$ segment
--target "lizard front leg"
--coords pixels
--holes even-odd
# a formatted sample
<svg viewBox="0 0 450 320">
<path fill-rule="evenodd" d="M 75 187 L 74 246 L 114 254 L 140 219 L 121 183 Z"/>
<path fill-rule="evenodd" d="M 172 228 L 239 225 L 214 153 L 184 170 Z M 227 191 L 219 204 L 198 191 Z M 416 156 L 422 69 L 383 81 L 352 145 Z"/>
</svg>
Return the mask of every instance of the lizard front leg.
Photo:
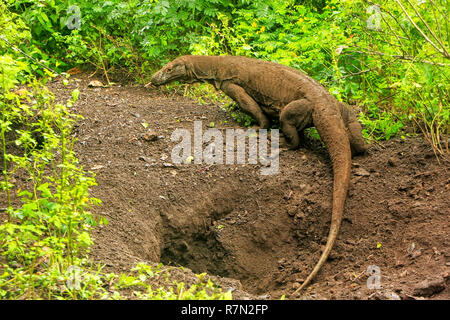
<svg viewBox="0 0 450 320">
<path fill-rule="evenodd" d="M 260 107 L 254 99 L 241 87 L 233 83 L 229 82 L 224 82 L 220 88 L 225 94 L 238 103 L 241 108 L 247 113 L 251 114 L 257 121 L 261 129 L 266 129 L 270 128 L 270 122 Z"/>
</svg>

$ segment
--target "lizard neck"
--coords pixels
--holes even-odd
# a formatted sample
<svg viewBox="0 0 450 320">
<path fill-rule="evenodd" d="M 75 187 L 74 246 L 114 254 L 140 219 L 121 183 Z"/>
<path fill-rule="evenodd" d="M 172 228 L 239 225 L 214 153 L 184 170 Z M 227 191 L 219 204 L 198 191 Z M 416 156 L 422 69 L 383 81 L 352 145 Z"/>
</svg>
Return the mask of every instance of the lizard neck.
<svg viewBox="0 0 450 320">
<path fill-rule="evenodd" d="M 191 78 L 194 80 L 201 81 L 216 80 L 218 72 L 217 72 L 220 67 L 219 65 L 220 61 L 219 61 L 218 57 L 212 56 L 188 56 L 186 62 L 188 69 L 190 79 Z"/>
</svg>

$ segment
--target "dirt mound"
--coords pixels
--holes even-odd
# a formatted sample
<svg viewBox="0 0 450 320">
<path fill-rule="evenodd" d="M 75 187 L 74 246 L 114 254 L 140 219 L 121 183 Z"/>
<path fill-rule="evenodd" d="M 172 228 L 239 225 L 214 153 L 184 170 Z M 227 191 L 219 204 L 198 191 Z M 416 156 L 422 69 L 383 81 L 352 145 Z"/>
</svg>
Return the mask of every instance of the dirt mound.
<svg viewBox="0 0 450 320">
<path fill-rule="evenodd" d="M 449 180 L 448 165 L 437 163 L 432 151 L 421 138 L 396 139 L 372 146 L 368 155 L 354 158 L 352 179 L 341 230 L 330 258 L 312 284 L 298 296 L 291 295 L 312 269 L 319 257 L 329 229 L 332 193 L 332 169 L 326 150 L 319 147 L 281 153 L 278 174 L 266 176 L 260 174 L 261 165 L 172 165 L 170 155 L 174 144 L 169 137 L 176 128 L 193 129 L 193 121 L 202 120 L 204 125 L 214 122 L 216 128 L 241 127 L 216 105 L 199 106 L 195 101 L 139 86 L 116 86 L 108 88 L 88 88 L 88 79 L 82 78 L 69 85 L 69 90 L 56 81 L 49 85 L 61 100 L 70 96 L 70 89 L 78 87 L 82 93 L 74 111 L 86 117 L 77 126 L 75 133 L 78 139 L 76 151 L 84 167 L 95 172 L 98 184 L 92 194 L 103 201 L 103 206 L 94 209 L 96 214 L 107 217 L 109 224 L 96 230 L 92 259 L 106 263 L 107 269 L 120 272 L 128 269 L 138 261 L 159 262 L 186 267 L 197 273 L 204 272 L 219 276 L 219 284 L 222 277 L 240 280 L 244 290 L 250 294 L 271 297 L 331 299 L 406 298 L 425 296 L 440 299 L 449 298 L 448 277 L 450 267 Z M 376 290 L 369 285 L 378 283 L 378 278 L 382 289 Z M 366 273 L 369 266 L 380 278 Z"/>
</svg>

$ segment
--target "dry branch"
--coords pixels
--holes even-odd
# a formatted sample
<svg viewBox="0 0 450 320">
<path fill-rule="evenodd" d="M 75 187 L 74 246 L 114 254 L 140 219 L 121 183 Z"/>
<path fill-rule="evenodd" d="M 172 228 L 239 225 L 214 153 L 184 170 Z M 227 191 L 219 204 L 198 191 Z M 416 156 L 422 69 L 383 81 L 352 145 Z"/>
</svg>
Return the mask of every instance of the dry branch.
<svg viewBox="0 0 450 320">
<path fill-rule="evenodd" d="M 419 32 L 427 42 L 433 46 L 437 51 L 445 57 L 445 58 L 450 59 L 450 57 L 449 53 L 445 50 L 440 49 L 422 30 L 413 20 L 399 0 L 395 0 L 396 2 L 401 8 L 405 14 L 408 19 Z"/>
</svg>

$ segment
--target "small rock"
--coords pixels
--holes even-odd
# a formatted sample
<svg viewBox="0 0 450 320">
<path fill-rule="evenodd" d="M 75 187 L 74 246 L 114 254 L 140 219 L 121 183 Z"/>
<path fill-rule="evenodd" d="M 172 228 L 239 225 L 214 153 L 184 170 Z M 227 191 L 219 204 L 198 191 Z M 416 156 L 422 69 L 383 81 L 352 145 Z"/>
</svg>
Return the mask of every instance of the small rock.
<svg viewBox="0 0 450 320">
<path fill-rule="evenodd" d="M 402 278 L 407 276 L 408 274 L 408 270 L 405 270 L 401 272 L 399 276 L 400 277 Z"/>
<path fill-rule="evenodd" d="M 396 159 L 395 159 L 391 157 L 391 158 L 388 159 L 388 162 L 389 166 L 393 167 L 397 166 L 397 162 Z"/>
<path fill-rule="evenodd" d="M 401 295 L 401 300 L 421 300 L 425 298 L 416 297 L 403 293 Z"/>
<path fill-rule="evenodd" d="M 332 251 L 329 255 L 328 258 L 329 261 L 338 260 L 341 258 L 340 254 L 337 253 Z"/>
<path fill-rule="evenodd" d="M 163 167 L 173 167 L 175 166 L 171 163 L 166 163 L 168 162 L 164 163 L 163 162 Z"/>
<path fill-rule="evenodd" d="M 443 278 L 447 286 L 450 285 L 450 273 L 447 272 L 447 273 L 443 275 Z"/>
<path fill-rule="evenodd" d="M 150 131 L 146 133 L 141 137 L 146 141 L 150 142 L 157 141 L 159 138 L 159 136 L 155 133 L 151 131 Z"/>
<path fill-rule="evenodd" d="M 147 157 L 143 156 L 139 156 L 138 160 L 145 161 L 143 162 L 148 162 L 151 160 Z"/>
<path fill-rule="evenodd" d="M 435 255 L 437 256 L 441 255 L 441 252 L 435 247 L 432 248 Z"/>
<path fill-rule="evenodd" d="M 101 84 L 103 83 L 97 80 L 93 80 L 89 82 L 88 87 L 102 87 L 105 85 Z"/>
<path fill-rule="evenodd" d="M 358 176 L 370 176 L 370 173 L 366 170 L 363 168 L 357 168 L 354 170 L 354 174 Z"/>
<path fill-rule="evenodd" d="M 355 291 L 361 286 L 357 283 L 354 282 L 350 284 L 351 289 L 354 291 Z"/>
<path fill-rule="evenodd" d="M 400 296 L 397 294 L 393 292 L 389 291 L 376 291 L 378 292 L 374 293 L 370 296 L 369 295 L 369 300 L 402 300 Z"/>
<path fill-rule="evenodd" d="M 295 215 L 295 218 L 301 220 L 305 218 L 305 216 L 304 212 L 300 211 Z"/>
<path fill-rule="evenodd" d="M 413 251 L 410 255 L 410 256 L 412 259 L 416 259 L 418 257 L 422 255 L 422 251 L 420 250 L 417 250 Z"/>
<path fill-rule="evenodd" d="M 397 294 L 393 292 L 387 292 L 385 295 L 385 297 L 389 300 L 401 300 L 400 296 Z"/>
<path fill-rule="evenodd" d="M 396 268 L 400 268 L 404 266 L 405 264 L 405 262 L 401 260 L 396 260 L 395 265 Z"/>
<path fill-rule="evenodd" d="M 445 284 L 444 279 L 440 279 L 438 280 L 426 280 L 416 285 L 413 291 L 413 295 L 427 297 L 429 297 L 444 290 L 445 288 Z"/>
<path fill-rule="evenodd" d="M 291 207 L 293 208 L 289 208 L 288 211 L 288 215 L 292 217 L 296 215 L 298 211 L 298 207 Z"/>
<path fill-rule="evenodd" d="M 91 170 L 97 170 L 102 169 L 105 167 L 102 165 L 97 165 L 93 167 L 92 166 Z"/>
<path fill-rule="evenodd" d="M 301 262 L 297 261 L 296 261 L 292 263 L 292 270 L 295 272 L 301 272 L 303 270 L 304 266 Z"/>
</svg>

